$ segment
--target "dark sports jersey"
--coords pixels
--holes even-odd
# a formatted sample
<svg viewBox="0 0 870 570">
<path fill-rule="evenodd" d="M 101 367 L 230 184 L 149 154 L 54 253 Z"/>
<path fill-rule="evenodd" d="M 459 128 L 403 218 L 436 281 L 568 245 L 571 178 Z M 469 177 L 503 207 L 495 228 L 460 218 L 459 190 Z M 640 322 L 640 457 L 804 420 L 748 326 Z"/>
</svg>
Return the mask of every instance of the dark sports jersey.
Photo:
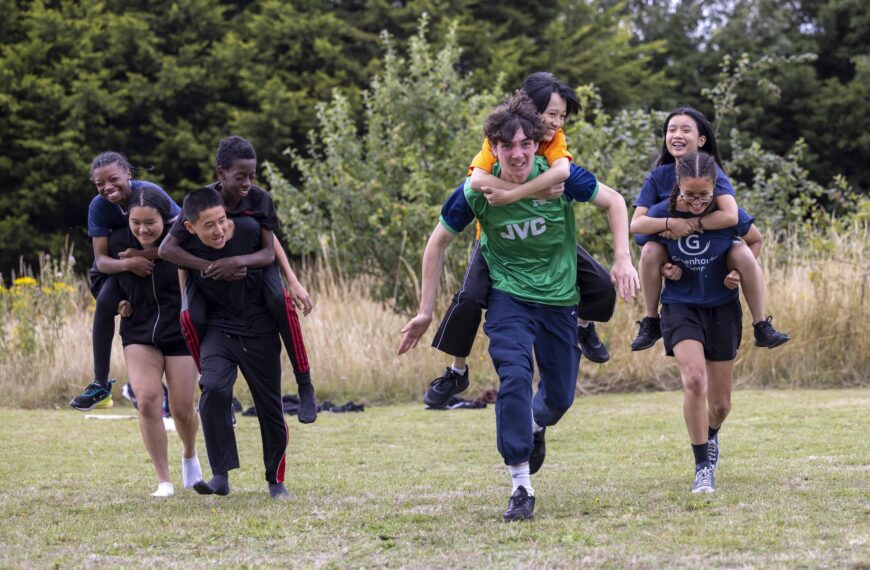
<svg viewBox="0 0 870 570">
<path fill-rule="evenodd" d="M 663 202 L 667 202 L 676 183 L 675 163 L 655 167 L 648 175 L 643 185 L 639 196 L 632 206 L 650 208 L 654 205 Z M 735 190 L 726 175 L 717 164 L 717 177 L 713 195 L 728 195 L 736 196 Z"/>
<path fill-rule="evenodd" d="M 455 235 L 461 233 L 475 218 L 474 213 L 467 201 L 464 190 L 465 182 L 454 190 L 443 205 L 439 221 L 443 227 Z M 565 182 L 565 196 L 574 201 L 583 202 L 595 200 L 598 190 L 598 183 L 595 177 L 584 168 L 571 163 L 570 168 L 570 173 Z"/>
<path fill-rule="evenodd" d="M 168 261 L 158 260 L 155 264 L 151 275 L 147 277 L 140 277 L 131 272 L 122 272 L 115 275 L 126 299 L 132 304 L 133 312 L 130 317 L 121 319 L 120 334 L 127 344 L 170 345 L 183 345 L 184 341 L 179 321 L 179 315 L 181 302 L 177 266 Z M 128 228 L 114 231 L 109 238 L 110 255 L 117 257 L 118 253 L 127 249 L 144 249 Z"/>
<path fill-rule="evenodd" d="M 243 217 L 250 217 L 256 220 L 262 228 L 275 232 L 281 227 L 270 193 L 257 186 L 252 186 L 247 194 L 234 209 L 227 209 L 227 216 L 232 219 Z M 171 234 L 180 244 L 192 236 L 184 226 L 185 215 L 181 215 L 177 218 L 170 231 Z M 221 193 L 221 182 L 216 182 L 207 186 Z"/>
<path fill-rule="evenodd" d="M 101 195 L 97 195 L 91 200 L 88 211 L 88 237 L 108 237 L 113 230 L 127 226 L 127 212 L 118 205 L 112 203 Z M 173 199 L 161 188 L 155 184 L 145 181 L 131 180 L 130 184 L 133 191 L 149 188 L 153 189 L 164 195 L 171 205 L 171 218 L 176 218 L 182 210 Z"/>
<path fill-rule="evenodd" d="M 263 295 L 263 268 L 249 268 L 245 279 L 236 281 L 226 281 L 212 279 L 197 271 L 188 271 L 188 275 L 194 279 L 198 290 L 202 292 L 206 298 L 206 325 L 215 326 L 227 333 L 243 336 L 261 336 L 277 331 L 275 319 L 268 310 Z M 243 216 L 234 219 L 235 228 L 232 238 L 228 240 L 222 249 L 215 249 L 204 245 L 195 234 L 182 244 L 183 249 L 199 258 L 211 261 L 235 256 L 251 254 L 260 249 L 261 227 L 254 217 Z"/>
<path fill-rule="evenodd" d="M 691 234 L 677 240 L 667 240 L 657 236 L 653 238 L 666 246 L 670 261 L 682 267 L 682 278 L 676 282 L 665 278 L 665 285 L 661 297 L 662 304 L 678 304 L 693 307 L 713 307 L 722 305 L 738 298 L 738 289 L 728 289 L 723 283 L 728 271 L 726 256 L 734 241 L 749 231 L 755 219 L 740 208 L 738 225 L 728 228 Z M 690 218 L 693 214 L 686 212 L 673 212 L 669 211 L 667 202 L 656 205 L 647 212 L 649 216 L 655 218 L 673 217 Z"/>
</svg>

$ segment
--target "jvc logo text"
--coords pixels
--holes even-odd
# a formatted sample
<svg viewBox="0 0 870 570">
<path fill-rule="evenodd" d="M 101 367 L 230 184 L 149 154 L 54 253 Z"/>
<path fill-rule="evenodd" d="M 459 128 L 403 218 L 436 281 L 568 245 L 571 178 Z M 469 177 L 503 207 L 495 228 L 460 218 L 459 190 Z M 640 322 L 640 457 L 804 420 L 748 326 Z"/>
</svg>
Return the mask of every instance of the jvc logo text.
<svg viewBox="0 0 870 570">
<path fill-rule="evenodd" d="M 500 236 L 505 239 L 512 240 L 518 239 L 523 240 L 530 236 L 537 236 L 543 234 L 546 230 L 546 223 L 543 217 L 525 221 L 521 224 L 508 224 L 505 231 L 500 233 Z"/>
</svg>

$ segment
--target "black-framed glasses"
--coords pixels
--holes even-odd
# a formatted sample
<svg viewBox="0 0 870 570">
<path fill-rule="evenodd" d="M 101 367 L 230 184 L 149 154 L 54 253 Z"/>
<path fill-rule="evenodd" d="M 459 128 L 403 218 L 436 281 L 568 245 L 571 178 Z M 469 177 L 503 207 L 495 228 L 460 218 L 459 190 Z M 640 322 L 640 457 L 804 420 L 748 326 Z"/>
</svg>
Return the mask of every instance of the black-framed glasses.
<svg viewBox="0 0 870 570">
<path fill-rule="evenodd" d="M 699 196 L 691 197 L 686 195 L 681 192 L 679 195 L 680 197 L 685 203 L 690 204 L 697 203 L 702 205 L 711 203 L 715 197 L 712 195 Z"/>
</svg>

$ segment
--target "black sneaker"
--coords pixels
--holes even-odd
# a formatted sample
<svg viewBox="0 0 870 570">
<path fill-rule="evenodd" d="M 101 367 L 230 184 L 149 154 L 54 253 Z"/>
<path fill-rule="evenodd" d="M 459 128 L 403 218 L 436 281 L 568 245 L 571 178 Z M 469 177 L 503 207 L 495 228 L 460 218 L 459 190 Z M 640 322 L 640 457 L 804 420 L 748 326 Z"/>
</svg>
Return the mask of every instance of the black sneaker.
<svg viewBox="0 0 870 570">
<path fill-rule="evenodd" d="M 529 466 L 530 474 L 536 474 L 544 463 L 546 453 L 545 434 L 546 428 L 544 428 L 540 431 L 533 434 L 533 446 L 529 460 Z"/>
<path fill-rule="evenodd" d="M 754 329 L 755 343 L 756 347 L 764 347 L 771 349 L 779 346 L 787 342 L 791 339 L 787 334 L 776 331 L 772 325 L 772 316 L 768 316 L 765 320 L 757 322 L 753 325 Z"/>
<path fill-rule="evenodd" d="M 630 344 L 633 351 L 638 351 L 647 349 L 651 347 L 662 337 L 660 321 L 660 317 L 645 317 L 636 323 L 640 325 L 638 334 L 634 341 Z"/>
<path fill-rule="evenodd" d="M 115 380 L 111 379 L 108 383 L 108 387 L 105 387 L 100 384 L 95 382 L 87 386 L 85 390 L 70 401 L 69 405 L 75 409 L 83 412 L 95 409 L 111 408 L 113 404 L 111 391 L 111 387 Z"/>
<path fill-rule="evenodd" d="M 578 340 L 578 344 L 583 355 L 589 360 L 596 363 L 606 363 L 610 358 L 610 354 L 599 338 L 594 323 L 589 322 L 587 326 L 577 326 Z"/>
<path fill-rule="evenodd" d="M 505 522 L 524 520 L 528 520 L 533 518 L 535 503 L 535 497 L 529 495 L 524 486 L 519 486 L 509 499 L 509 505 L 503 516 Z"/>
<path fill-rule="evenodd" d="M 451 367 L 447 367 L 444 375 L 433 380 L 430 385 L 423 398 L 424 403 L 428 406 L 438 408 L 446 406 L 451 397 L 466 390 L 469 385 L 469 368 L 467 365 L 465 373 L 461 375 L 453 370 Z"/>
</svg>

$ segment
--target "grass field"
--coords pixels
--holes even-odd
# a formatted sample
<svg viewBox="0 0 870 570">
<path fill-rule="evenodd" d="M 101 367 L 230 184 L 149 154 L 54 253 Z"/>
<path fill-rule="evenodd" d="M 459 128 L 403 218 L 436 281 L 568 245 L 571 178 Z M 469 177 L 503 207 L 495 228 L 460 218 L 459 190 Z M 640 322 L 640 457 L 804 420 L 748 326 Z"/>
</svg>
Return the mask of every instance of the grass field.
<svg viewBox="0 0 870 570">
<path fill-rule="evenodd" d="M 818 391 L 737 391 L 732 415 L 721 432 L 722 457 L 715 495 L 701 498 L 689 494 L 692 466 L 678 393 L 594 396 L 579 399 L 560 425 L 548 432 L 548 461 L 533 480 L 539 502 L 534 522 L 506 524 L 499 521 L 509 492 L 509 479 L 494 446 L 494 410 L 425 411 L 418 405 L 376 407 L 359 414 L 322 414 L 316 425 L 300 426 L 292 417 L 287 483 L 294 497 L 285 503 L 269 500 L 263 479 L 256 419 L 239 417 L 238 433 L 243 467 L 232 473 L 233 493 L 228 497 L 202 497 L 181 488 L 172 499 L 150 499 L 156 483 L 134 420 L 93 421 L 74 411 L 0 411 L 3 460 L 0 465 L 0 567 L 100 566 L 119 567 L 628 567 L 870 567 L 870 454 L 864 440 L 870 428 L 870 389 Z M 179 442 L 170 438 L 173 477 L 180 488 Z M 115 407 L 110 413 L 135 413 L 132 409 Z"/>
</svg>

